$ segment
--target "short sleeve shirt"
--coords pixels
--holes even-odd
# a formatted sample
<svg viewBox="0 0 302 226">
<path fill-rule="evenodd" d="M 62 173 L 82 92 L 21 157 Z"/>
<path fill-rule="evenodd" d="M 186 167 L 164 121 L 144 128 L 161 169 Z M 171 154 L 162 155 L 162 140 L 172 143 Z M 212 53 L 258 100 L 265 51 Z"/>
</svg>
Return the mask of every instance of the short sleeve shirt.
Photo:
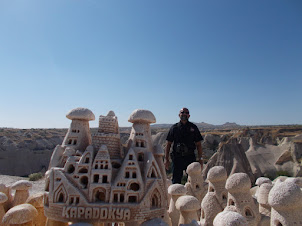
<svg viewBox="0 0 302 226">
<path fill-rule="evenodd" d="M 196 147 L 195 142 L 203 141 L 203 137 L 202 137 L 198 128 L 196 125 L 188 121 L 186 124 L 182 124 L 181 122 L 174 124 L 170 129 L 166 139 L 168 141 L 173 142 L 173 150 L 175 150 L 177 144 L 182 143 L 186 144 L 190 151 L 194 151 Z"/>
</svg>

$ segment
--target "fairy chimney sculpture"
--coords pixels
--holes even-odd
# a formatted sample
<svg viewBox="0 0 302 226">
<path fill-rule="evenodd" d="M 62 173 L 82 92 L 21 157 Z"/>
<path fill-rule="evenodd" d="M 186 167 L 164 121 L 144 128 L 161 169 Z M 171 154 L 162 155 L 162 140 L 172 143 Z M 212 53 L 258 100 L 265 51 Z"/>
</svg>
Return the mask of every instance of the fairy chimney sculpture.
<svg viewBox="0 0 302 226">
<path fill-rule="evenodd" d="M 200 163 L 196 162 L 194 162 L 187 166 L 186 172 L 188 175 L 188 179 L 186 184 L 185 185 L 185 186 L 187 190 L 187 195 L 190 195 L 196 197 L 200 202 L 201 203 L 207 191 L 207 184 L 204 182 L 202 174 L 202 169 Z"/>
<path fill-rule="evenodd" d="M 256 201 L 250 193 L 251 183 L 250 179 L 248 175 L 244 173 L 235 173 L 228 178 L 225 186 L 228 191 L 228 195 L 227 210 L 233 209 L 244 217 L 245 217 L 247 221 L 249 226 L 257 226 L 261 219 L 261 217 L 258 209 L 258 205 Z"/>
<path fill-rule="evenodd" d="M 203 199 L 201 205 L 201 216 L 200 221 L 202 225 L 213 225 L 213 221 L 215 217 L 219 212 L 223 211 L 227 204 L 227 190 L 225 189 L 225 185 L 227 178 L 227 173 L 224 167 L 222 166 L 214 166 L 208 171 L 207 178 L 208 182 L 209 180 L 208 188 L 208 192 Z"/>
<path fill-rule="evenodd" d="M 68 118 L 72 119 L 72 124 L 62 144 L 56 147 L 57 152 L 53 153 L 51 166 L 46 174 L 46 190 L 44 198 L 44 204 L 45 214 L 50 221 L 75 223 L 84 222 L 93 224 L 102 223 L 118 223 L 122 222 L 126 225 L 136 225 L 157 217 L 167 220 L 168 194 L 167 195 L 166 176 L 163 161 L 163 151 L 160 146 L 154 147 L 152 143 L 150 125 L 156 121 L 153 113 L 147 110 L 136 110 L 130 115 L 129 120 L 133 124 L 127 148 L 123 148 L 121 144 L 117 118 L 112 110 L 105 116 L 100 116 L 99 129 L 95 134 L 90 135 L 88 121 L 94 118 L 93 112 L 85 108 L 79 111 L 86 114 L 85 118 L 78 119 L 78 110 L 74 109 L 68 114 Z"/>
<path fill-rule="evenodd" d="M 299 186 L 292 181 L 285 181 L 274 185 L 272 189 L 271 189 L 269 193 L 268 202 L 271 207 L 271 220 L 270 225 L 275 226 L 283 225 L 284 226 L 298 225 L 302 225 L 302 217 L 301 213 L 302 205 L 302 192 Z"/>
</svg>

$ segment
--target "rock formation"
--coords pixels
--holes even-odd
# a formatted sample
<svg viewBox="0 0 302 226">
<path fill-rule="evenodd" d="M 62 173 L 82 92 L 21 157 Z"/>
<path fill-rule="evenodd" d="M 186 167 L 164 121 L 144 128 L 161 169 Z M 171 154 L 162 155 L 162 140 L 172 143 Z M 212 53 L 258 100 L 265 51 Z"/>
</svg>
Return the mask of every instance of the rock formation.
<svg viewBox="0 0 302 226">
<path fill-rule="evenodd" d="M 222 166 L 226 169 L 227 173 L 228 177 L 229 176 L 235 173 L 242 172 L 247 174 L 252 182 L 254 182 L 255 178 L 252 172 L 251 173 L 251 168 L 248 160 L 246 156 L 245 152 L 242 147 L 238 142 L 236 138 L 231 138 L 228 142 L 224 143 L 221 144 L 218 150 L 211 158 L 205 166 L 203 172 L 203 177 L 205 178 L 209 170 L 214 166 Z"/>
<path fill-rule="evenodd" d="M 283 139 L 282 143 L 277 146 L 268 144 L 262 145 L 256 143 L 251 141 L 252 143 L 246 153 L 246 155 L 250 163 L 252 171 L 257 178 L 264 175 L 275 177 L 277 171 L 286 171 L 289 175 L 297 177 L 298 176 L 302 176 L 302 171 L 300 163 L 302 156 L 302 147 L 301 143 L 294 142 L 294 138 L 291 139 Z"/>
</svg>

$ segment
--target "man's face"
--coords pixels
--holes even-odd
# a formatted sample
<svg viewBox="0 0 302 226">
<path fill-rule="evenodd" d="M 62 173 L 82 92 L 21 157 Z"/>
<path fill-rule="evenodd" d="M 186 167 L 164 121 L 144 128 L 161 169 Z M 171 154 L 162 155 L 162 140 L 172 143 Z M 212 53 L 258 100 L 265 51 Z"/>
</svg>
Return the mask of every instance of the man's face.
<svg viewBox="0 0 302 226">
<path fill-rule="evenodd" d="M 187 121 L 188 120 L 190 116 L 189 111 L 187 108 L 182 108 L 180 111 L 179 116 L 182 121 Z"/>
</svg>

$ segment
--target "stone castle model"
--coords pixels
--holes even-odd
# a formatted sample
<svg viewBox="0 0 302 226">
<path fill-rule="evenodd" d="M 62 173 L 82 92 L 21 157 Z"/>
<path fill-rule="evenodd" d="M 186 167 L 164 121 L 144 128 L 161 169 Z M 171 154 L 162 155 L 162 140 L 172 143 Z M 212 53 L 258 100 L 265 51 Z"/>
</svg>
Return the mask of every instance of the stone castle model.
<svg viewBox="0 0 302 226">
<path fill-rule="evenodd" d="M 105 116 L 100 116 L 98 132 L 90 135 L 89 121 L 95 119 L 94 115 L 89 109 L 78 108 L 69 112 L 66 117 L 72 120 L 71 124 L 62 145 L 58 145 L 54 150 L 47 175 L 44 199 L 44 206 L 45 214 L 51 222 L 88 222 L 92 223 L 103 222 L 123 222 L 127 224 L 140 224 L 154 218 L 167 218 L 168 199 L 165 168 L 163 162 L 164 152 L 160 146 L 153 146 L 151 136 L 150 124 L 156 122 L 154 115 L 149 110 L 135 110 L 130 116 L 128 121 L 134 124 L 126 147 L 121 145 L 117 118 L 112 110 Z"/>
</svg>

